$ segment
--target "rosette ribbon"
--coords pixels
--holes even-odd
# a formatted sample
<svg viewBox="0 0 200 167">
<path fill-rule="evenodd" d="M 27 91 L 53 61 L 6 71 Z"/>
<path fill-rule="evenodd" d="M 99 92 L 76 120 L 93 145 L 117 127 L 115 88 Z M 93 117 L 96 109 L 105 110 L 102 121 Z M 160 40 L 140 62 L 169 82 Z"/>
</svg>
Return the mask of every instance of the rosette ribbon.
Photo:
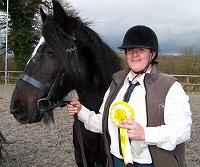
<svg viewBox="0 0 200 167">
<path fill-rule="evenodd" d="M 115 103 L 110 107 L 110 116 L 112 123 L 116 126 L 117 126 L 123 121 L 127 119 L 131 119 L 134 120 L 135 114 L 134 116 L 134 111 L 131 105 L 124 101 L 119 101 Z M 120 132 L 120 144 L 122 152 L 122 155 L 124 159 L 124 164 L 133 163 L 131 151 L 131 147 L 130 142 L 128 136 L 127 129 L 121 128 L 119 128 Z M 135 152 L 139 155 L 142 151 L 141 147 L 140 146 L 137 142 L 136 146 L 134 141 L 133 147 Z"/>
</svg>

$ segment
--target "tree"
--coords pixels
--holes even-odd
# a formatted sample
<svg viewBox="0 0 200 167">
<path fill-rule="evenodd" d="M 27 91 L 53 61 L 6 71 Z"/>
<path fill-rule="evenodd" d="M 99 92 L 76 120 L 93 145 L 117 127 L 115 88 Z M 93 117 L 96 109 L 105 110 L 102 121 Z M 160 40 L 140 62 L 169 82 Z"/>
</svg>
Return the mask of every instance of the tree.
<svg viewBox="0 0 200 167">
<path fill-rule="evenodd" d="M 34 3 L 30 3 L 26 1 L 22 0 L 10 0 L 9 3 L 9 11 L 10 19 L 9 24 L 10 30 L 8 38 L 8 42 L 9 48 L 14 54 L 14 58 L 17 64 L 19 70 L 23 70 L 26 64 L 26 63 L 30 56 L 33 50 L 34 44 L 36 44 L 38 37 L 34 32 L 33 21 L 34 16 L 38 9 L 39 3 L 41 1 L 34 1 Z"/>
<path fill-rule="evenodd" d="M 20 70 L 24 69 L 24 67 L 29 57 L 38 38 L 38 33 L 37 36 L 34 32 L 34 23 L 33 19 L 38 9 L 39 4 L 41 0 L 34 0 L 30 1 L 24 0 L 9 0 L 9 28 L 8 43 L 8 47 L 9 51 L 13 53 L 15 61 L 16 61 L 19 71 Z M 0 10 L 4 12 L 6 11 L 7 7 L 7 0 L 0 0 Z M 1 29 L 5 29 L 5 19 L 1 19 L 3 20 L 0 23 L 0 27 Z M 5 47 L 5 44 L 2 43 L 5 40 L 1 40 L 1 44 L 2 47 Z"/>
<path fill-rule="evenodd" d="M 8 47 L 9 51 L 13 53 L 13 56 L 17 64 L 18 68 L 18 70 L 23 70 L 27 62 L 37 43 L 39 38 L 41 35 L 41 23 L 38 22 L 39 5 L 42 4 L 48 9 L 51 10 L 51 3 L 47 0 L 9 0 L 9 28 L 8 43 Z M 6 11 L 7 0 L 0 0 L 0 10 L 2 11 Z M 68 9 L 71 13 L 75 13 L 75 9 L 70 9 L 71 7 L 68 2 L 62 2 L 63 6 Z M 4 23 L 0 24 L 5 26 Z"/>
<path fill-rule="evenodd" d="M 0 0 L 0 10 L 2 11 L 6 11 L 7 1 L 8 0 Z"/>
<path fill-rule="evenodd" d="M 1 32 L 0 41 L 0 54 L 4 54 L 3 53 L 5 49 L 5 38 L 6 32 L 5 34 L 6 22 L 6 14 L 4 13 L 0 13 L 0 34 Z"/>
<path fill-rule="evenodd" d="M 4 0 L 5 1 L 0 0 L 0 32 L 1 33 L 0 38 L 0 55 L 3 55 L 5 52 L 5 40 L 6 32 L 5 34 L 6 30 L 6 24 L 7 14 L 3 12 L 1 12 L 2 11 L 6 10 L 6 1 Z"/>
</svg>

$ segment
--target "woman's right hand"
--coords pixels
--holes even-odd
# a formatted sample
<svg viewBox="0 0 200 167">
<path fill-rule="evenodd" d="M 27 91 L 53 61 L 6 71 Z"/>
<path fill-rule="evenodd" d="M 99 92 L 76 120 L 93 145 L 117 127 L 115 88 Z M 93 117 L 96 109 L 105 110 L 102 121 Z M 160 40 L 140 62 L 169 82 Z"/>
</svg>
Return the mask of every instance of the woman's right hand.
<svg viewBox="0 0 200 167">
<path fill-rule="evenodd" d="M 69 115 L 72 116 L 73 116 L 78 113 L 80 112 L 82 106 L 80 102 L 78 101 L 71 101 L 70 103 L 66 105 L 67 110 Z"/>
</svg>

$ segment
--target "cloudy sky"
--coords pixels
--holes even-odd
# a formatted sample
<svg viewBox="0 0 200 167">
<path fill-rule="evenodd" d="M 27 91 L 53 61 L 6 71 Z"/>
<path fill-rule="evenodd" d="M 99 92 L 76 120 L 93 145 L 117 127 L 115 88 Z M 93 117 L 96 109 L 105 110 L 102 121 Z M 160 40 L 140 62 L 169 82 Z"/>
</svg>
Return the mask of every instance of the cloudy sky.
<svg viewBox="0 0 200 167">
<path fill-rule="evenodd" d="M 127 30 L 131 27 L 135 25 L 145 25 L 151 27 L 156 33 L 158 37 L 160 45 L 160 49 L 161 53 L 165 54 L 178 53 L 181 48 L 186 48 L 191 47 L 195 49 L 199 50 L 200 46 L 200 0 L 121 0 L 68 0 L 73 7 L 79 11 L 79 16 L 83 19 L 95 22 L 91 28 L 95 30 L 102 38 L 105 42 L 115 50 L 118 51 L 117 47 L 121 44 L 124 35 Z"/>
</svg>

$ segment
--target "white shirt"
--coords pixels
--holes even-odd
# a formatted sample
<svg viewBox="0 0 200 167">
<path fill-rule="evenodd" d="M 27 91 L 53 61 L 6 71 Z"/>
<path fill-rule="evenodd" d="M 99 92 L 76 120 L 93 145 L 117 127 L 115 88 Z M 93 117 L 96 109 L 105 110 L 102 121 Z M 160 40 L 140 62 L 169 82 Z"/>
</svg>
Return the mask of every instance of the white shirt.
<svg viewBox="0 0 200 167">
<path fill-rule="evenodd" d="M 160 148 L 167 150 L 175 150 L 176 145 L 184 142 L 190 139 L 192 121 L 191 116 L 192 115 L 189 102 L 189 97 L 185 93 L 180 83 L 176 82 L 172 85 L 166 97 L 165 103 L 164 109 L 164 118 L 165 124 L 157 127 L 146 127 L 147 123 L 145 98 L 146 92 L 143 81 L 145 73 L 136 80 L 141 84 L 138 86 L 136 86 L 131 95 L 130 99 L 128 103 L 133 107 L 135 115 L 135 121 L 141 125 L 144 129 L 145 135 L 145 141 L 138 141 L 143 150 L 143 152 L 138 156 L 132 148 L 132 158 L 134 162 L 143 163 L 147 164 L 152 163 L 151 156 L 147 145 L 155 145 Z M 83 122 L 86 128 L 91 131 L 99 133 L 102 133 L 102 117 L 104 110 L 104 105 L 109 93 L 109 88 L 104 97 L 104 99 L 100 109 L 100 114 L 96 114 L 95 112 L 89 110 L 83 106 L 81 110 L 78 114 L 79 119 Z M 111 139 L 111 144 L 110 149 L 111 153 L 117 157 L 122 159 L 122 158 L 119 152 L 118 130 L 109 119 L 108 120 L 108 128 Z M 122 87 L 113 103 L 117 101 L 123 100 L 123 97 L 129 85 L 129 80 L 133 79 L 130 72 L 126 78 Z"/>
</svg>

